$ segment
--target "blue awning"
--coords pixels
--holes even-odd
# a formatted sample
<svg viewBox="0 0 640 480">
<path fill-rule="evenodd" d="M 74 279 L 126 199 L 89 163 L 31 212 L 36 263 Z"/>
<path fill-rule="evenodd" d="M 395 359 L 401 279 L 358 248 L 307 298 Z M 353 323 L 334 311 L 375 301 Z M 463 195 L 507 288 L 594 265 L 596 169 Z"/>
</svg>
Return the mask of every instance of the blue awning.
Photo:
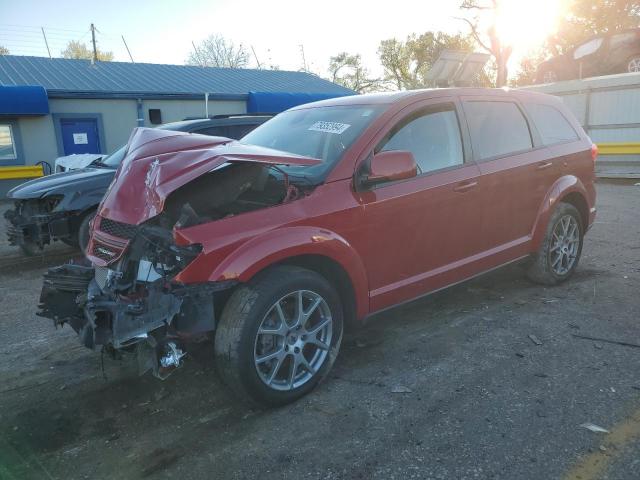
<svg viewBox="0 0 640 480">
<path fill-rule="evenodd" d="M 42 86 L 0 86 L 0 115 L 11 115 L 15 116 L 34 115 L 45 115 L 49 113 L 49 108 L 47 92 Z"/>
<path fill-rule="evenodd" d="M 342 96 L 352 95 L 352 93 L 346 93 L 342 94 L 336 93 L 300 93 L 278 92 L 249 92 L 247 102 L 247 113 L 278 113 L 293 107 L 307 103 Z"/>
</svg>

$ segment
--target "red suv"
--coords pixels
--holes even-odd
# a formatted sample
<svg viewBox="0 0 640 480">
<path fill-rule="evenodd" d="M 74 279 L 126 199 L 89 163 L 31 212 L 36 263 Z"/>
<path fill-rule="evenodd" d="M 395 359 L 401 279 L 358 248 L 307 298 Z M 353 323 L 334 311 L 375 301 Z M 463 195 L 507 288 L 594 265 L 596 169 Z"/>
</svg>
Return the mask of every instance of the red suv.
<svg viewBox="0 0 640 480">
<path fill-rule="evenodd" d="M 584 235 L 595 217 L 594 161 L 597 151 L 575 119 L 557 98 L 532 92 L 473 89 L 440 89 L 344 97 L 297 107 L 279 115 L 239 140 L 146 129 L 135 130 L 129 142 L 127 155 L 99 209 L 87 251 L 91 265 L 69 264 L 51 269 L 45 277 L 39 313 L 59 324 L 70 323 L 90 349 L 101 344 L 108 352 L 136 351 L 155 375 L 162 378 L 179 366 L 190 344 L 214 336 L 217 365 L 225 382 L 243 397 L 267 404 L 285 404 L 309 392 L 329 371 L 338 354 L 345 324 L 362 322 L 371 315 L 514 261 L 527 258 L 530 278 L 549 286 L 568 279 L 578 264 Z"/>
</svg>

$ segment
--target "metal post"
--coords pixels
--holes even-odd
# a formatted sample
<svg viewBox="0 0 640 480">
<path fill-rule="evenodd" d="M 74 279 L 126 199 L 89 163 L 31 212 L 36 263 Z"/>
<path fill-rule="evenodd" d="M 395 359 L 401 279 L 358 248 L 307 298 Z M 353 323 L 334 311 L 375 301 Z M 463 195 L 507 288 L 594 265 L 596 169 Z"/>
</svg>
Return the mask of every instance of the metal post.
<svg viewBox="0 0 640 480">
<path fill-rule="evenodd" d="M 255 59 L 257 63 L 258 69 L 262 69 L 261 64 L 258 58 L 254 48 L 252 44 L 251 47 L 251 49 L 254 55 Z"/>
<path fill-rule="evenodd" d="M 127 44 L 125 39 L 123 35 L 122 34 L 122 39 L 126 49 L 129 55 L 130 59 L 132 63 L 135 63 L 133 59 Z"/>
<path fill-rule="evenodd" d="M 208 102 L 209 100 L 209 92 L 205 93 L 205 118 L 209 118 Z"/>
<path fill-rule="evenodd" d="M 51 55 L 48 43 L 45 32 L 43 27 L 41 27 L 41 29 L 44 39 L 45 43 L 48 53 L 50 59 L 52 58 Z"/>
<path fill-rule="evenodd" d="M 92 22 L 90 27 L 92 36 L 93 52 L 93 63 L 97 62 L 97 50 L 95 36 L 95 27 L 93 23 Z"/>
</svg>

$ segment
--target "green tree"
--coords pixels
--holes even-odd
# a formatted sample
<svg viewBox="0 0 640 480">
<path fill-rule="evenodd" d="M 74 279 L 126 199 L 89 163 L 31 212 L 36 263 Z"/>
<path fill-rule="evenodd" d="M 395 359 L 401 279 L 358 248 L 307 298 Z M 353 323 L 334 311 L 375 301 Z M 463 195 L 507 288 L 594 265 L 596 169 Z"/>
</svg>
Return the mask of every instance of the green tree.
<svg viewBox="0 0 640 480">
<path fill-rule="evenodd" d="M 377 53 L 384 70 L 384 80 L 391 87 L 397 90 L 423 88 L 430 85 L 425 76 L 444 50 L 474 51 L 474 40 L 469 36 L 460 34 L 452 35 L 441 32 L 427 32 L 418 36 L 414 34 L 409 36 L 404 42 L 394 38 L 381 41 L 379 45 Z"/>
<path fill-rule="evenodd" d="M 236 46 L 234 42 L 219 35 L 211 35 L 201 42 L 189 56 L 186 62 L 189 65 L 194 65 L 206 67 L 247 68 L 249 61 L 249 53 L 242 44 Z"/>
<path fill-rule="evenodd" d="M 1 45 L 0 46 L 0 55 L 8 55 L 10 54 L 9 49 Z"/>
<path fill-rule="evenodd" d="M 62 58 L 73 59 L 85 59 L 89 60 L 93 58 L 93 51 L 87 47 L 85 43 L 73 40 L 68 42 L 67 47 L 61 52 Z M 114 57 L 113 52 L 109 51 L 102 51 L 97 48 L 97 59 L 100 61 L 112 61 Z"/>
<path fill-rule="evenodd" d="M 329 70 L 331 81 L 358 92 L 363 93 L 374 91 L 378 89 L 380 85 L 380 79 L 371 78 L 368 70 L 362 65 L 361 54 L 355 54 L 353 55 L 346 52 L 342 52 L 337 55 L 330 57 Z"/>
</svg>

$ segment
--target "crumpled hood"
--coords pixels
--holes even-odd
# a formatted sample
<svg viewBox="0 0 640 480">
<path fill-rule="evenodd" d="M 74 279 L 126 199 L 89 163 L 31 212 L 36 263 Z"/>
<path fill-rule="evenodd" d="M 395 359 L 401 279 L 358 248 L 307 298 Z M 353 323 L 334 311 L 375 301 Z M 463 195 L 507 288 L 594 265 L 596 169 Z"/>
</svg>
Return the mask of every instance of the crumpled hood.
<svg viewBox="0 0 640 480">
<path fill-rule="evenodd" d="M 188 133 L 144 128 L 136 128 L 131 136 L 127 148 L 127 153 L 100 207 L 99 214 L 104 217 L 127 224 L 140 224 L 162 212 L 166 198 L 169 194 L 198 177 L 227 162 L 254 162 L 275 165 L 292 165 L 309 166 L 318 164 L 322 161 L 262 147 L 242 144 L 234 140 L 222 137 L 214 137 Z"/>
<path fill-rule="evenodd" d="M 104 185 L 103 189 L 109 184 L 114 174 L 114 169 L 104 168 L 85 168 L 62 173 L 50 175 L 32 180 L 24 183 L 14 188 L 8 192 L 7 197 L 15 199 L 34 199 L 43 197 L 49 195 L 64 195 L 96 186 Z"/>
</svg>

